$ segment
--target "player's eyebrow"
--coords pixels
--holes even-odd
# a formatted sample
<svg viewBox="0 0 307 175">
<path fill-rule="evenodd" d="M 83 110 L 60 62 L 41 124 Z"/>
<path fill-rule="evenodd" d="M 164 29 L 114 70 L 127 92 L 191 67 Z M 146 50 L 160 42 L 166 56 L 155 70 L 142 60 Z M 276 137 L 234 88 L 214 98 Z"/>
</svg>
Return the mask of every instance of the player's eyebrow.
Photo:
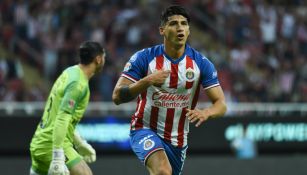
<svg viewBox="0 0 307 175">
<path fill-rule="evenodd" d="M 188 23 L 187 19 L 185 18 L 180 18 L 178 19 L 171 19 L 166 22 L 169 23 L 182 23 L 183 22 Z"/>
<path fill-rule="evenodd" d="M 167 24 L 170 25 L 175 25 L 180 23 L 182 25 L 187 25 L 188 24 L 187 20 L 170 20 L 172 21 L 168 21 Z"/>
</svg>

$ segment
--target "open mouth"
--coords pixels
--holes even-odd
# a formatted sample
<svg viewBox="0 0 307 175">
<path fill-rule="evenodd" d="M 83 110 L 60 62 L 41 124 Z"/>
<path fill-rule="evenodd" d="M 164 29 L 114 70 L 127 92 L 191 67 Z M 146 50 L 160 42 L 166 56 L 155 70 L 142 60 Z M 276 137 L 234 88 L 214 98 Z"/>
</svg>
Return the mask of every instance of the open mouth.
<svg viewBox="0 0 307 175">
<path fill-rule="evenodd" d="M 179 34 L 178 33 L 177 38 L 181 40 L 184 39 L 184 34 Z"/>
</svg>

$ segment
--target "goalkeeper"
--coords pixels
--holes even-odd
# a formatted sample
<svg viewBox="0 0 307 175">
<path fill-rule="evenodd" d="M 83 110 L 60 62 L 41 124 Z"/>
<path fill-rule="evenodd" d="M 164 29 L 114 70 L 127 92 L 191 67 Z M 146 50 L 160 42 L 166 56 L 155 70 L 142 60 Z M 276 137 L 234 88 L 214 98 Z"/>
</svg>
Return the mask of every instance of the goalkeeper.
<svg viewBox="0 0 307 175">
<path fill-rule="evenodd" d="M 44 111 L 42 119 L 37 128 L 30 144 L 30 148 L 32 163 L 30 171 L 30 175 L 90 175 L 93 173 L 87 164 L 96 161 L 96 154 L 94 149 L 84 140 L 80 136 L 75 130 L 76 126 L 81 119 L 85 111 L 88 104 L 90 95 L 88 83 L 92 76 L 100 71 L 104 65 L 105 61 L 105 50 L 96 42 L 87 41 L 81 44 L 79 48 L 79 52 L 80 64 L 72 66 L 63 71 L 54 84 L 49 95 Z"/>
</svg>

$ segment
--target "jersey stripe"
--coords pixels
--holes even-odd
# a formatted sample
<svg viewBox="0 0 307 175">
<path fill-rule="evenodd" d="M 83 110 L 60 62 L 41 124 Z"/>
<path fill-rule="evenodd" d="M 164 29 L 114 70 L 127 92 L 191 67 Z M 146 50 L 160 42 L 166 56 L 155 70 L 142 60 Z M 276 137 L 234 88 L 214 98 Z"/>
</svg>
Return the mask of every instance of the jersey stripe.
<svg viewBox="0 0 307 175">
<path fill-rule="evenodd" d="M 154 106 L 153 105 L 151 109 L 150 120 L 150 128 L 154 130 L 155 131 L 157 131 L 157 124 L 158 118 L 159 108 Z"/>
<path fill-rule="evenodd" d="M 186 70 L 190 69 L 188 68 L 193 69 L 193 63 L 192 59 L 188 56 L 186 56 Z M 186 81 L 186 89 L 189 89 L 193 87 L 193 80 L 192 82 Z"/>
<path fill-rule="evenodd" d="M 137 119 L 136 114 L 138 113 L 140 105 L 140 100 L 141 102 L 140 96 L 138 96 L 137 101 L 136 111 L 135 114 L 132 115 L 131 123 L 130 128 L 131 130 L 135 130 L 135 123 Z"/>
<path fill-rule="evenodd" d="M 175 64 L 171 63 L 171 67 L 170 82 L 170 88 L 177 88 L 178 80 L 178 64 Z"/>
<path fill-rule="evenodd" d="M 173 124 L 174 115 L 175 113 L 175 109 L 173 108 L 168 108 L 167 110 L 165 124 L 164 137 L 167 141 L 171 142 L 171 136 Z"/>
<path fill-rule="evenodd" d="M 199 82 L 196 88 L 197 88 L 195 92 L 195 94 L 192 101 L 191 109 L 194 109 L 196 107 L 199 94 L 200 88 L 200 82 Z"/>
<path fill-rule="evenodd" d="M 186 109 L 188 108 L 183 108 L 182 111 L 179 122 L 178 131 L 178 138 L 177 136 L 178 142 L 178 147 L 181 147 L 179 148 L 183 147 L 184 141 L 184 128 L 186 116 L 186 111 L 187 113 Z"/>
<path fill-rule="evenodd" d="M 161 56 L 156 57 L 156 70 L 161 70 L 163 67 L 164 61 L 164 59 L 163 55 L 159 55 Z"/>
<path fill-rule="evenodd" d="M 157 124 L 159 109 L 158 107 L 153 106 L 151 107 L 150 122 L 150 128 L 154 130 L 155 132 L 157 129 Z M 163 67 L 164 63 L 164 59 L 163 55 L 159 55 L 161 56 L 156 57 L 156 64 L 155 66 L 156 70 L 161 70 Z"/>
<path fill-rule="evenodd" d="M 143 119 L 146 102 L 146 99 L 147 91 L 146 91 L 142 93 L 141 96 L 141 102 L 140 102 L 141 104 L 139 109 L 136 114 L 135 114 L 137 118 L 135 119 L 137 120 L 135 124 L 135 129 L 138 129 L 143 128 Z"/>
</svg>

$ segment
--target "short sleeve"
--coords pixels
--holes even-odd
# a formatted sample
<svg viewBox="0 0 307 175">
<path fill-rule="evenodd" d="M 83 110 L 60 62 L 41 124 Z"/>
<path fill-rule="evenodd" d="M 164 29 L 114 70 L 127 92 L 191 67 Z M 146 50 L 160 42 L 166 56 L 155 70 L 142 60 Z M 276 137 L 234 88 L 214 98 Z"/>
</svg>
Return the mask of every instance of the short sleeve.
<svg viewBox="0 0 307 175">
<path fill-rule="evenodd" d="M 76 82 L 71 82 L 67 87 L 64 92 L 64 95 L 60 105 L 60 110 L 64 111 L 70 114 L 73 114 L 75 110 L 76 106 L 79 102 L 81 98 L 84 94 L 85 89 L 80 83 Z"/>
<path fill-rule="evenodd" d="M 136 52 L 134 55 L 133 54 L 125 66 L 121 76 L 125 77 L 134 82 L 135 82 L 146 76 L 147 71 L 148 67 L 147 60 L 146 51 L 144 50 Z"/>
<path fill-rule="evenodd" d="M 212 87 L 217 86 L 219 85 L 218 74 L 217 76 L 217 71 L 211 61 L 209 60 L 205 57 L 202 58 L 202 63 L 200 68 L 202 80 L 201 81 L 202 86 L 206 89 L 208 89 Z"/>
</svg>

